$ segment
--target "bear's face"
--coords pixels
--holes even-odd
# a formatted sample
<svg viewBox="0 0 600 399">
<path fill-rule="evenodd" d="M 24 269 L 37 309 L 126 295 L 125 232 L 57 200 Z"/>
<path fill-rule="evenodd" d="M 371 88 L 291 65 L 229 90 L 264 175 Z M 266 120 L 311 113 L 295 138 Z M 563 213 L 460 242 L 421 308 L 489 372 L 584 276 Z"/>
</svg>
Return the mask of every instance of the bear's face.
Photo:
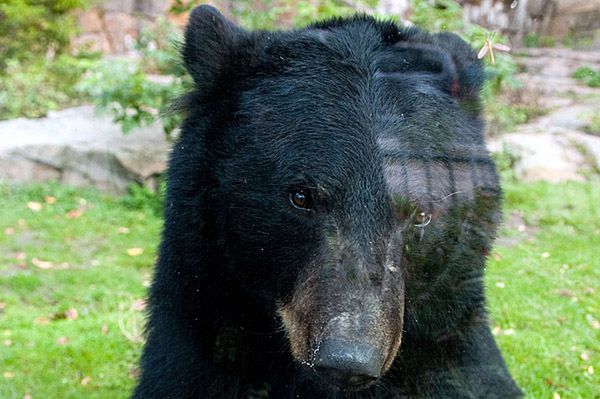
<svg viewBox="0 0 600 399">
<path fill-rule="evenodd" d="M 308 368 L 314 368 L 327 379 L 347 388 L 361 388 L 384 373 L 393 361 L 401 339 L 404 296 L 404 279 L 400 259 L 402 252 L 402 228 L 406 221 L 394 208 L 388 189 L 380 146 L 368 127 L 373 105 L 364 106 L 356 97 L 333 99 L 334 89 L 323 91 L 318 79 L 307 82 L 301 77 L 279 75 L 264 79 L 242 96 L 236 115 L 236 126 L 225 134 L 234 153 L 216 167 L 221 188 L 221 202 L 227 204 L 224 229 L 232 269 L 240 287 L 259 302 L 272 305 L 283 321 L 294 357 Z M 342 87 L 334 72 L 323 68 L 322 76 L 335 86 Z M 343 366 L 350 372 L 339 375 L 330 371 Z M 356 115 L 347 115 L 347 109 L 354 109 Z"/>
<path fill-rule="evenodd" d="M 432 45 L 408 47 L 386 42 L 389 38 L 371 26 L 318 26 L 293 35 L 243 32 L 212 9 L 203 8 L 191 16 L 184 49 L 185 64 L 196 81 L 205 112 L 218 109 L 229 117 L 206 135 L 206 146 L 216 148 L 211 173 L 216 183 L 213 202 L 221 220 L 228 270 L 224 271 L 249 300 L 262 305 L 265 313 L 280 316 L 294 357 L 316 379 L 345 390 L 363 389 L 385 373 L 391 366 L 401 344 L 406 302 L 420 293 L 411 294 L 410 277 L 423 271 L 423 260 L 443 242 L 442 231 L 453 224 L 444 218 L 453 213 L 453 222 L 469 218 L 457 203 L 474 202 L 487 186 L 472 180 L 473 170 L 481 181 L 495 187 L 495 171 L 485 162 L 473 166 L 473 160 L 487 156 L 478 134 L 482 127 L 467 93 L 460 102 L 447 75 L 457 72 L 450 56 Z M 427 60 L 413 73 L 403 70 L 411 59 Z M 433 232 L 424 236 L 425 227 Z"/>
</svg>

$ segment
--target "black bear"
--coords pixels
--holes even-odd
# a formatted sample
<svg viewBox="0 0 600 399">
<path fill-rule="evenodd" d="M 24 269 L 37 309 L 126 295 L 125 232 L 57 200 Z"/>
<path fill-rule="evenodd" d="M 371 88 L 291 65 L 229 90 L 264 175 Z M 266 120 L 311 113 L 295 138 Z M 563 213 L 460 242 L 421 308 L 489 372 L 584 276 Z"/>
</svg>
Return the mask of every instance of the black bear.
<svg viewBox="0 0 600 399">
<path fill-rule="evenodd" d="M 183 60 L 197 88 L 183 100 L 188 115 L 170 158 L 163 238 L 150 295 L 146 345 L 141 360 L 141 376 L 133 398 L 213 399 L 260 398 L 280 399 L 365 398 L 512 398 L 522 396 L 505 365 L 488 326 L 482 275 L 500 214 L 501 193 L 497 174 L 484 145 L 479 93 L 484 77 L 482 66 L 467 44 L 451 33 L 431 34 L 362 15 L 323 21 L 295 31 L 244 31 L 209 6 L 200 6 L 191 13 L 182 48 Z"/>
</svg>

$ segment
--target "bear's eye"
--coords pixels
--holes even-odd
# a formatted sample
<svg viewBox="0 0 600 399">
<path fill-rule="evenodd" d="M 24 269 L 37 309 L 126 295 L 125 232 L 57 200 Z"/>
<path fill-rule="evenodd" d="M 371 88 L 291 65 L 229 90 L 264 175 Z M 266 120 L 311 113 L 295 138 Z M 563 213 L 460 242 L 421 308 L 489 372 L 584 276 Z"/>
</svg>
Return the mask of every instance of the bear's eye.
<svg viewBox="0 0 600 399">
<path fill-rule="evenodd" d="M 300 189 L 302 190 L 297 190 L 290 193 L 289 196 L 290 203 L 296 208 L 303 210 L 311 210 L 313 206 L 313 203 L 310 191 L 304 189 Z"/>
</svg>

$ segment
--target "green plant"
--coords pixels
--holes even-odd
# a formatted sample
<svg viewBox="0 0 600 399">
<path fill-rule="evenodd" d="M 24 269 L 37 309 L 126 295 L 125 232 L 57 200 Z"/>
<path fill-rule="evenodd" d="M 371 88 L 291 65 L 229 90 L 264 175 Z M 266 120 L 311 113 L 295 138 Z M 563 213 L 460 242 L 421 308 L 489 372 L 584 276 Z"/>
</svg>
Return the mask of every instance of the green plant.
<svg viewBox="0 0 600 399">
<path fill-rule="evenodd" d="M 600 110 L 596 110 L 595 112 L 587 113 L 583 115 L 586 124 L 584 128 L 587 133 L 600 136 Z"/>
<path fill-rule="evenodd" d="M 509 180 L 512 182 L 518 181 L 516 173 L 516 166 L 520 160 L 519 154 L 517 155 L 505 144 L 503 144 L 501 151 L 492 153 L 491 155 L 496 165 L 498 171 L 502 176 L 503 180 Z"/>
<path fill-rule="evenodd" d="M 7 62 L 14 59 L 22 61 L 38 57 L 44 57 L 49 54 L 60 54 L 68 47 L 71 37 L 78 31 L 73 11 L 84 7 L 88 2 L 81 0 L 1 0 L 0 5 L 0 55 L 0 72 Z"/>
<path fill-rule="evenodd" d="M 64 54 L 50 60 L 39 58 L 30 60 L 26 62 L 13 59 L 6 61 L 5 75 L 0 75 L 0 120 L 18 117 L 23 117 L 35 118 L 45 116 L 48 111 L 80 103 L 82 98 L 74 87 L 77 82 L 84 72 L 96 62 L 94 58 L 76 57 Z"/>
<path fill-rule="evenodd" d="M 539 35 L 539 34 L 532 32 L 528 32 L 523 39 L 523 43 L 525 47 L 554 47 L 556 44 L 556 39 L 550 36 Z"/>
<path fill-rule="evenodd" d="M 93 63 L 97 55 L 82 52 L 78 56 L 69 55 L 67 51 L 71 37 L 78 31 L 74 11 L 91 4 L 82 0 L 0 0 L 0 77 L 0 119 L 19 117 L 28 117 L 33 118 L 45 116 L 48 111 L 77 104 L 83 100 L 73 87 L 87 67 Z"/>
<path fill-rule="evenodd" d="M 163 116 L 162 123 L 164 131 L 168 136 L 179 125 L 182 116 L 175 112 L 171 112 L 173 100 L 186 91 L 186 87 L 191 86 L 191 78 L 184 76 L 173 76 L 165 81 L 153 81 L 141 70 L 139 65 L 125 60 L 111 60 L 99 63 L 88 71 L 77 87 L 80 92 L 93 99 L 99 109 L 108 111 L 112 115 L 115 122 L 120 123 L 125 134 L 135 127 L 149 125 L 155 122 L 159 116 Z"/>
<path fill-rule="evenodd" d="M 154 191 L 148 187 L 138 184 L 131 184 L 128 190 L 128 194 L 122 198 L 122 204 L 126 206 L 128 209 L 148 212 L 149 211 L 159 217 L 162 215 L 164 204 L 164 195 L 166 188 L 166 181 L 160 178 L 158 191 Z"/>
<path fill-rule="evenodd" d="M 432 32 L 448 31 L 457 32 L 464 30 L 464 24 L 462 16 L 462 8 L 458 3 L 452 0 L 412 0 L 413 14 L 411 20 L 414 24 Z"/>
<path fill-rule="evenodd" d="M 180 61 L 179 52 L 179 45 L 182 41 L 182 32 L 174 23 L 163 17 L 159 17 L 154 25 L 143 28 L 135 45 L 135 49 L 138 50 L 142 57 L 140 64 L 143 68 L 144 72 L 151 73 L 157 73 L 167 75 L 182 76 L 186 73 L 183 65 Z"/>
<path fill-rule="evenodd" d="M 600 70 L 596 70 L 588 66 L 581 66 L 573 73 L 572 77 L 591 87 L 600 87 Z"/>
</svg>

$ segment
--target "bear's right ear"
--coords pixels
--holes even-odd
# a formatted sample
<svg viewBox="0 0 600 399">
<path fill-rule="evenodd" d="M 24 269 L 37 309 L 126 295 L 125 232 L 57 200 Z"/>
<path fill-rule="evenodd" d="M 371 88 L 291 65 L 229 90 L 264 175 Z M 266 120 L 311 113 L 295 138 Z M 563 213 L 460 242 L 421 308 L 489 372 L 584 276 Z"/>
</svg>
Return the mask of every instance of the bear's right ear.
<svg viewBox="0 0 600 399">
<path fill-rule="evenodd" d="M 207 5 L 202 5 L 197 7 L 191 12 L 186 29 L 182 54 L 185 66 L 199 88 L 209 87 L 221 74 L 226 73 L 226 69 L 232 64 L 232 58 L 238 43 L 245 35 L 245 31 L 226 18 L 214 7 Z"/>
</svg>

